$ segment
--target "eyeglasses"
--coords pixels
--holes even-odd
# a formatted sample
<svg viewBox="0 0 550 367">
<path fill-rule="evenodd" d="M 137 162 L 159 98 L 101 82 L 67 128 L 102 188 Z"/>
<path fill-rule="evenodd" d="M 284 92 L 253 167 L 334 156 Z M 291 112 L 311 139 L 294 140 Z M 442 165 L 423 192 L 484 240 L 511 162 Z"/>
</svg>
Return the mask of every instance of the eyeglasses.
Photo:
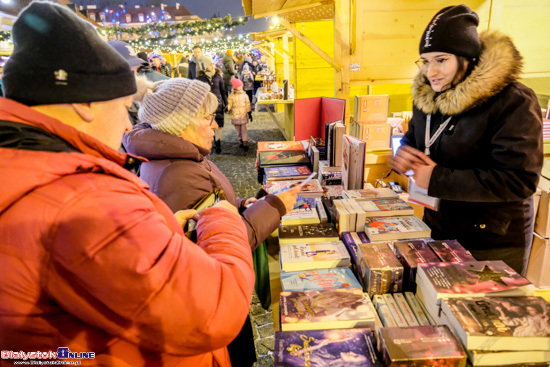
<svg viewBox="0 0 550 367">
<path fill-rule="evenodd" d="M 204 119 L 209 120 L 210 120 L 209 125 L 213 125 L 212 124 L 214 121 L 216 114 L 214 113 L 215 114 L 210 114 L 205 116 Z"/>
<path fill-rule="evenodd" d="M 426 72 L 430 66 L 436 71 L 445 71 L 446 61 L 450 59 L 452 55 L 447 55 L 449 56 L 444 56 L 435 58 L 431 60 L 427 60 L 423 58 L 418 59 L 415 63 L 419 69 L 423 71 L 424 72 Z"/>
</svg>

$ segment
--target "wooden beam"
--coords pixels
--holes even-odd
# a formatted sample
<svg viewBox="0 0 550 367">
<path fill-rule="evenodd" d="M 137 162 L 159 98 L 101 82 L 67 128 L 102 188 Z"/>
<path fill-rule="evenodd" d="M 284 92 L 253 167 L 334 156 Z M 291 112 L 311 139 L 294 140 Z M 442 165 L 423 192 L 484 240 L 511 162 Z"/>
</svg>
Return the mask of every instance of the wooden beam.
<svg viewBox="0 0 550 367">
<path fill-rule="evenodd" d="M 345 112 L 345 122 L 349 133 L 350 110 L 350 105 L 349 101 L 350 93 L 350 72 L 349 67 L 351 58 L 350 31 L 350 14 L 351 12 L 349 0 L 335 0 L 334 36 L 334 51 L 336 62 L 345 67 L 336 70 L 335 75 L 335 97 L 343 99 L 347 102 Z"/>
<path fill-rule="evenodd" d="M 288 51 L 283 48 L 282 47 L 282 52 L 292 59 L 292 56 Z M 266 37 L 266 39 L 270 42 L 274 43 L 276 46 L 277 48 L 277 43 L 270 37 Z"/>
<path fill-rule="evenodd" d="M 259 46 L 257 48 L 264 54 L 270 57 L 274 57 L 274 55 L 272 54 L 263 47 Z"/>
<path fill-rule="evenodd" d="M 326 5 L 334 3 L 334 0 L 324 0 L 308 4 L 295 6 L 286 8 L 284 8 L 286 1 L 280 9 L 257 14 L 254 14 L 254 18 L 260 18 L 267 17 L 275 15 L 279 15 L 290 12 L 295 11 Z"/>
<path fill-rule="evenodd" d="M 280 18 L 280 23 L 294 35 L 298 39 L 320 56 L 324 60 L 334 68 L 339 71 L 342 68 L 340 64 L 338 64 L 335 60 L 308 38 L 301 32 L 293 26 L 284 18 Z"/>
</svg>

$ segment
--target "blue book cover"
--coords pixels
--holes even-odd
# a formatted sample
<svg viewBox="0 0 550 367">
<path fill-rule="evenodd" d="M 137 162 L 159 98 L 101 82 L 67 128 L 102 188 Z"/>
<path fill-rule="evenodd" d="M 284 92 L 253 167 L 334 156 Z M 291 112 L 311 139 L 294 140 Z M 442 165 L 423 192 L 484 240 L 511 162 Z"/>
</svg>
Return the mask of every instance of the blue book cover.
<svg viewBox="0 0 550 367">
<path fill-rule="evenodd" d="M 352 264 L 352 268 L 360 283 L 363 285 L 363 280 L 365 276 L 366 266 L 366 262 L 360 247 L 359 244 L 364 243 L 371 243 L 367 236 L 365 232 L 341 232 L 341 239 L 344 244 L 350 255 L 350 259 Z"/>
<path fill-rule="evenodd" d="M 338 330 L 281 331 L 275 333 L 274 367 L 300 367 L 304 366 L 319 367 L 323 366 L 346 367 L 382 367 L 383 365 L 376 355 L 375 342 L 371 330 L 367 329 L 340 329 Z"/>
<path fill-rule="evenodd" d="M 349 268 L 343 267 L 339 268 L 319 269 L 294 272 L 282 272 L 280 274 L 283 291 L 303 291 L 316 290 L 351 289 L 362 289 L 362 287 L 355 276 Z"/>
</svg>

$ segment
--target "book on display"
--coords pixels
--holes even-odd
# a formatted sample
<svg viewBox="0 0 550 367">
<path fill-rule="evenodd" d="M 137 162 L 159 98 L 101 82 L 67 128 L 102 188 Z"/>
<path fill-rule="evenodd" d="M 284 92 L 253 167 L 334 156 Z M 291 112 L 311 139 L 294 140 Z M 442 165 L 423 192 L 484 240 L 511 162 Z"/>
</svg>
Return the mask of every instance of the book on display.
<svg viewBox="0 0 550 367">
<path fill-rule="evenodd" d="M 404 269 L 403 278 L 403 289 L 406 291 L 416 291 L 416 279 L 417 265 L 420 263 L 440 262 L 440 260 L 427 244 L 421 240 L 412 240 L 410 241 L 397 241 L 393 243 L 393 249 L 397 258 L 401 263 Z"/>
<path fill-rule="evenodd" d="M 321 223 L 319 224 L 289 225 L 281 225 L 278 231 L 279 243 L 297 243 L 304 242 L 309 243 L 333 241 L 339 241 L 339 236 L 333 223 Z"/>
<path fill-rule="evenodd" d="M 398 194 L 392 190 L 388 188 L 369 188 L 354 190 L 343 190 L 343 196 L 349 199 L 353 199 L 357 201 L 374 200 L 390 199 L 394 199 L 398 198 Z"/>
<path fill-rule="evenodd" d="M 401 293 L 393 293 L 392 295 L 398 307 L 406 321 L 409 326 L 421 326 L 417 319 L 413 311 L 406 300 L 405 296 Z"/>
<path fill-rule="evenodd" d="M 322 269 L 338 267 L 350 267 L 350 257 L 344 245 L 341 241 L 333 241 L 331 242 L 305 243 L 289 243 L 280 245 L 280 255 L 281 269 L 286 272 L 293 271 L 300 271 L 318 269 Z"/>
<path fill-rule="evenodd" d="M 266 181 L 264 188 L 269 194 L 279 193 L 301 184 L 303 180 L 281 180 L 279 181 Z M 312 179 L 303 185 L 301 190 L 299 194 L 302 197 L 321 197 L 323 194 L 323 190 L 318 180 L 316 179 Z"/>
<path fill-rule="evenodd" d="M 293 180 L 298 180 L 307 178 L 311 174 L 311 170 L 306 166 L 302 165 L 303 166 L 293 166 L 271 167 L 266 167 L 264 171 L 267 181 Z"/>
<path fill-rule="evenodd" d="M 520 275 L 502 261 L 498 260 L 478 261 L 462 263 L 419 263 L 417 271 L 417 286 L 428 300 L 437 300 L 437 304 L 441 304 L 440 299 L 445 298 L 487 296 L 533 296 L 535 287 L 526 279 Z"/>
<path fill-rule="evenodd" d="M 414 314 L 416 318 L 420 325 L 420 326 L 425 325 L 432 325 L 425 312 L 421 306 L 418 302 L 417 298 L 415 296 L 412 292 L 405 292 L 404 294 L 407 302 Z"/>
<path fill-rule="evenodd" d="M 405 319 L 404 315 L 403 315 L 393 297 L 391 293 L 387 293 L 382 295 L 387 306 L 391 314 L 393 319 L 399 327 L 405 327 L 409 326 L 409 325 Z"/>
<path fill-rule="evenodd" d="M 315 198 L 305 198 L 298 195 L 297 201 L 292 210 L 286 213 L 281 219 L 281 225 L 298 225 L 315 224 L 319 224 L 320 220 L 315 206 Z"/>
<path fill-rule="evenodd" d="M 352 264 L 352 269 L 354 273 L 357 277 L 360 283 L 364 286 L 363 280 L 364 280 L 366 268 L 366 261 L 359 245 L 359 244 L 364 243 L 368 243 L 370 241 L 364 232 L 341 232 L 341 239 L 350 255 L 350 259 Z"/>
<path fill-rule="evenodd" d="M 274 367 L 335 366 L 374 367 L 383 367 L 382 362 L 377 357 L 374 336 L 370 329 L 355 329 L 319 330 L 285 331 L 275 332 Z"/>
<path fill-rule="evenodd" d="M 359 244 L 366 263 L 365 274 L 363 281 L 365 291 L 371 296 L 378 294 L 401 292 L 402 286 L 403 268 L 393 252 L 386 242 L 373 242 L 375 243 Z"/>
<path fill-rule="evenodd" d="M 444 320 L 455 333 L 464 346 L 471 350 L 496 351 L 550 351 L 550 323 L 549 319 L 550 305 L 543 297 L 478 297 L 476 298 L 457 298 L 444 300 L 441 305 Z"/>
<path fill-rule="evenodd" d="M 414 209 L 408 204 L 404 201 L 398 198 L 392 199 L 378 199 L 372 200 L 358 201 L 358 203 L 362 209 L 366 214 L 367 217 L 376 217 L 397 216 L 414 215 Z"/>
<path fill-rule="evenodd" d="M 501 351 L 497 352 L 491 351 L 465 350 L 471 363 L 475 367 L 479 366 L 512 367 L 535 367 L 533 366 L 548 367 L 550 364 L 550 350 L 544 351 Z"/>
<path fill-rule="evenodd" d="M 269 167 L 278 166 L 305 165 L 310 164 L 309 158 L 304 150 L 276 150 L 272 151 L 261 151 L 258 155 L 258 159 L 259 167 L 265 168 Z"/>
<path fill-rule="evenodd" d="M 370 298 L 360 290 L 353 289 L 351 290 L 340 289 L 336 290 L 311 291 L 299 292 L 281 292 L 280 299 L 281 329 L 284 331 L 330 329 L 361 328 L 374 329 L 374 314 L 372 310 Z"/>
<path fill-rule="evenodd" d="M 388 327 L 381 329 L 382 347 L 383 359 L 386 366 L 391 367 L 414 366 L 429 366 L 431 367 L 446 366 L 466 367 L 467 356 L 463 348 L 446 326 L 415 326 L 413 327 Z"/>
<path fill-rule="evenodd" d="M 376 310 L 379 316 L 384 327 L 397 327 L 398 325 L 394 319 L 385 300 L 383 296 L 379 294 L 373 296 L 372 300 Z"/>
<path fill-rule="evenodd" d="M 457 240 L 444 240 L 442 241 L 427 241 L 427 243 L 432 249 L 439 258 L 444 262 L 461 262 L 476 261 L 476 259 L 472 256 L 470 252 L 465 249 Z"/>
<path fill-rule="evenodd" d="M 304 151 L 304 145 L 299 141 L 261 141 L 257 142 L 257 152 L 280 151 Z"/>
<path fill-rule="evenodd" d="M 319 290 L 348 289 L 357 289 L 362 290 L 362 287 L 350 269 L 346 267 L 338 267 L 340 268 L 319 269 L 294 272 L 281 272 L 280 276 L 283 291 L 289 291 L 293 292 Z"/>
<path fill-rule="evenodd" d="M 397 240 L 402 239 L 424 237 L 430 237 L 431 231 L 429 227 L 417 217 L 412 215 L 410 216 L 381 217 L 370 217 L 366 219 L 365 226 L 365 231 L 371 241 Z"/>
</svg>

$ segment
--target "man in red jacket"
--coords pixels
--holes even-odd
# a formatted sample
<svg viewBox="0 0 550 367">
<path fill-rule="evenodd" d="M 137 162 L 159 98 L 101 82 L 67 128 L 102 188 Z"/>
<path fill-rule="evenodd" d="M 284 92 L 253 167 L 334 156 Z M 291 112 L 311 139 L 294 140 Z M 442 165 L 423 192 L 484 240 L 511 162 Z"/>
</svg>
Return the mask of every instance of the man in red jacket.
<svg viewBox="0 0 550 367">
<path fill-rule="evenodd" d="M 97 35 L 96 31 L 67 8 L 44 2 L 35 2 L 23 10 L 13 27 L 14 52 L 5 67 L 3 81 L 6 98 L 0 98 L 0 173 L 2 185 L 0 192 L 0 332 L 1 365 L 12 365 L 15 360 L 74 360 L 86 365 L 131 366 L 231 366 L 226 346 L 236 337 L 247 315 L 254 283 L 252 260 L 245 225 L 233 206 L 224 201 L 202 212 L 197 227 L 197 245 L 186 239 L 181 227 L 186 215 L 174 215 L 162 201 L 150 193 L 146 184 L 125 169 L 140 159 L 117 151 L 123 133 L 131 129 L 127 111 L 136 90 L 134 75 L 125 60 Z"/>
</svg>

